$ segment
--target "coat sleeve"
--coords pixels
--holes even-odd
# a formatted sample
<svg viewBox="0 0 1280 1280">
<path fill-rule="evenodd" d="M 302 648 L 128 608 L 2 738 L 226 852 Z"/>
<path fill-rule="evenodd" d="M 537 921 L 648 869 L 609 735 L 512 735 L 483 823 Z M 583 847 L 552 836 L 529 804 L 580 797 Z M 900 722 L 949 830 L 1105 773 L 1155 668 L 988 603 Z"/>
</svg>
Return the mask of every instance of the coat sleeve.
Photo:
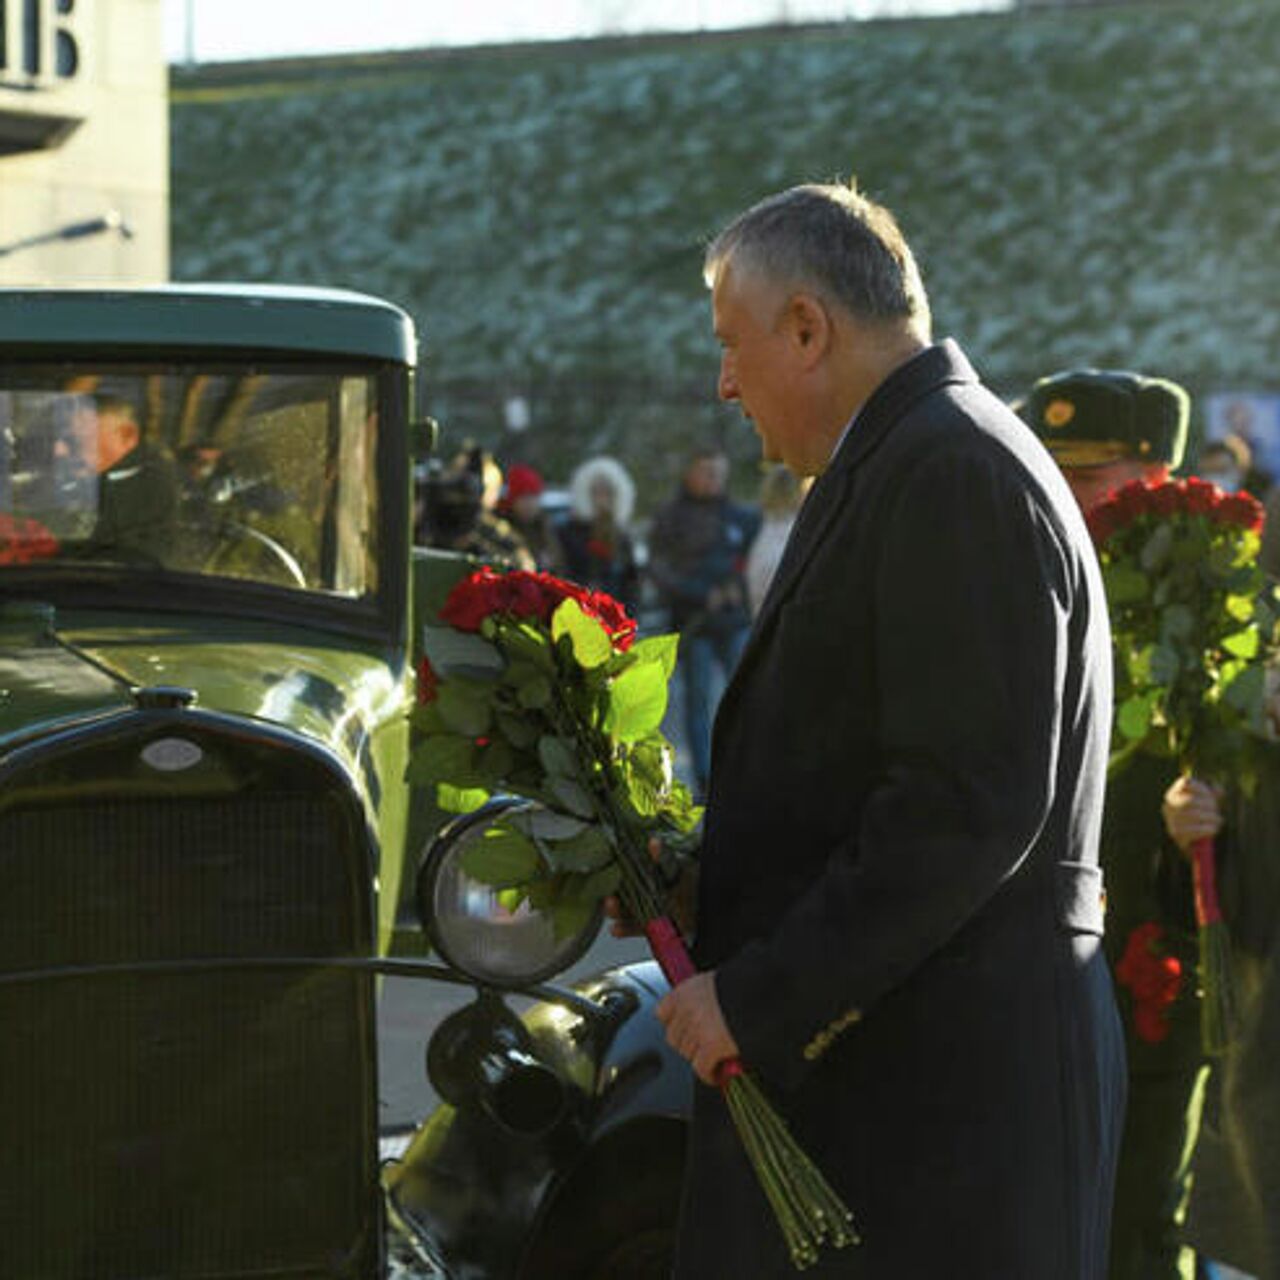
<svg viewBox="0 0 1280 1280">
<path fill-rule="evenodd" d="M 721 1007 L 746 1060 L 783 1086 L 797 1084 L 811 1067 L 804 1050 L 825 1027 L 839 1030 L 862 1016 L 873 1017 L 875 1003 L 914 974 L 968 922 L 1027 858 L 1053 803 L 1074 575 L 1062 535 L 1040 496 L 1011 461 L 979 455 L 939 456 L 917 466 L 889 510 L 877 545 L 876 599 L 861 615 L 873 617 L 878 770 L 855 829 L 833 848 L 818 877 L 790 906 L 770 935 L 747 945 L 716 969 Z M 814 728 L 830 740 L 829 757 L 839 760 L 841 723 L 864 712 L 841 704 L 836 681 L 829 723 Z"/>
</svg>

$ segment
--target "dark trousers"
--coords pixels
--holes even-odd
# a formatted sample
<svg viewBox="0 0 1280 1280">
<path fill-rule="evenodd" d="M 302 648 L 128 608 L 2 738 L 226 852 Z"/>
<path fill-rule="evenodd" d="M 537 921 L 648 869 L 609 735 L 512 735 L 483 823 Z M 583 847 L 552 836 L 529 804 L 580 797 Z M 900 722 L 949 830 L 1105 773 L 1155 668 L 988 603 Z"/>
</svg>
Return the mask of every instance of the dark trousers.
<svg viewBox="0 0 1280 1280">
<path fill-rule="evenodd" d="M 1199 1129 L 1209 1066 L 1197 1064 L 1166 1072 L 1130 1075 L 1127 1111 L 1122 1141 L 1112 1225 L 1109 1280 L 1196 1280 L 1194 1251 L 1180 1244 L 1178 1234 L 1186 1214 L 1191 1181 L 1191 1162 Z"/>
</svg>

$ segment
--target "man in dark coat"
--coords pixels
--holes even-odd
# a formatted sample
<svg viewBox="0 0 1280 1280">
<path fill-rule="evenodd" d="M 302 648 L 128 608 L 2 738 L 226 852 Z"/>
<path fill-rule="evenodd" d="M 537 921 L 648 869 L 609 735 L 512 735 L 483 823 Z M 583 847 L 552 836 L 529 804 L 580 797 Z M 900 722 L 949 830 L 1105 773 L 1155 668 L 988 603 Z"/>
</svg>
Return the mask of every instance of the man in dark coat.
<svg viewBox="0 0 1280 1280">
<path fill-rule="evenodd" d="M 760 526 L 760 513 L 732 501 L 727 491 L 729 460 L 719 446 L 704 446 L 691 454 L 676 497 L 656 513 L 650 531 L 648 572 L 670 612 L 672 627 L 680 633 L 685 737 L 692 759 L 694 792 L 700 797 L 705 795 L 709 766 L 716 669 L 726 682 L 731 675 L 745 643 L 751 621 L 744 569 L 747 554 Z"/>
<path fill-rule="evenodd" d="M 706 1082 L 722 1059 L 739 1052 L 854 1213 L 864 1243 L 825 1256 L 814 1274 L 920 1280 L 1095 1280 L 1103 1275 L 1124 1084 L 1123 1043 L 1104 957 L 1097 849 L 1110 722 L 1109 636 L 1101 581 L 1083 521 L 1055 465 L 1025 426 L 982 386 L 955 344 L 929 345 L 929 307 L 911 254 L 890 214 L 849 187 L 801 187 L 771 198 L 742 215 L 711 246 L 706 265 L 722 359 L 719 391 L 755 423 L 766 458 L 817 477 L 717 717 L 698 899 L 696 957 L 703 972 L 668 995 L 659 1008 L 670 1040 Z M 717 1092 L 698 1089 L 678 1250 L 680 1280 L 790 1275 L 786 1250 Z"/>
</svg>

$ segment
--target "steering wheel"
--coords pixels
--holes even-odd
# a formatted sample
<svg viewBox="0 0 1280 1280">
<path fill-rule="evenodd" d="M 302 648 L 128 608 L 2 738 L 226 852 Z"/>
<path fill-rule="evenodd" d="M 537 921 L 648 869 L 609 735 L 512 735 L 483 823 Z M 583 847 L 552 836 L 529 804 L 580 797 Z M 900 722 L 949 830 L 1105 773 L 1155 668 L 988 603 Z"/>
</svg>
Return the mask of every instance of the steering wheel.
<svg viewBox="0 0 1280 1280">
<path fill-rule="evenodd" d="M 255 527 L 233 520 L 221 520 L 208 524 L 185 522 L 179 528 L 196 535 L 194 545 L 201 549 L 195 558 L 201 562 L 201 571 L 206 573 L 268 581 L 305 589 L 310 587 L 306 574 L 293 554 L 276 539 Z"/>
</svg>

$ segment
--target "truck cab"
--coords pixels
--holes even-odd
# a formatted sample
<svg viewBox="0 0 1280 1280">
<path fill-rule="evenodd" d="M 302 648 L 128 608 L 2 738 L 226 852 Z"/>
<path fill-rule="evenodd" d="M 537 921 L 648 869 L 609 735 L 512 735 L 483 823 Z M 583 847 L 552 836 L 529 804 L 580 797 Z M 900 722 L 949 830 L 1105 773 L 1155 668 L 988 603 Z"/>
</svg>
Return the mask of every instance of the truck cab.
<svg viewBox="0 0 1280 1280">
<path fill-rule="evenodd" d="M 643 1139 L 677 1181 L 689 1082 L 645 1015 L 663 988 L 649 966 L 599 975 L 577 992 L 546 985 L 591 939 L 554 939 L 534 921 L 506 929 L 480 886 L 459 883 L 452 848 L 483 830 L 484 814 L 443 830 L 441 812 L 407 779 L 420 631 L 468 562 L 410 546 L 416 336 L 409 317 L 382 299 L 324 290 L 185 286 L 155 290 L 0 290 L 0 994 L 8 1051 L 0 1068 L 0 1273 L 17 1280 L 263 1277 L 546 1275 L 550 1231 L 603 1177 L 626 1178 L 631 1164 L 601 1159 Z M 475 988 L 476 1004 L 425 1034 L 445 1101 L 396 1163 L 382 1168 L 378 1151 L 378 976 L 390 972 Z M 518 960 L 495 972 L 428 952 L 439 911 L 473 917 L 479 956 L 513 938 Z M 653 1192 L 648 1218 L 555 1268 L 585 1276 L 634 1238 L 668 1235 L 675 1201 Z M 608 1083 L 639 1062 L 648 1074 L 620 1100 Z"/>
</svg>

